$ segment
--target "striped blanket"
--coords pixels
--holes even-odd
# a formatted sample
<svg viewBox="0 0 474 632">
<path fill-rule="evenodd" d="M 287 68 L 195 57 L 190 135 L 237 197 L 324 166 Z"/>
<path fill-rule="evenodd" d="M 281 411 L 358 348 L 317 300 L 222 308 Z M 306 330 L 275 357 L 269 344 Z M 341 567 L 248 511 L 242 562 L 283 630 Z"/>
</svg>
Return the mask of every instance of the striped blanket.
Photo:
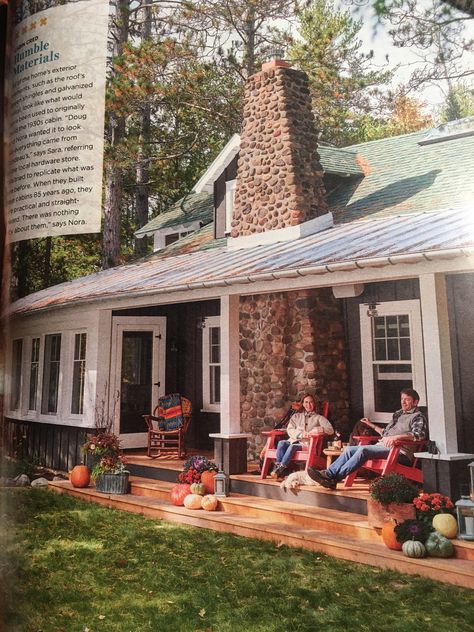
<svg viewBox="0 0 474 632">
<path fill-rule="evenodd" d="M 164 396 L 159 399 L 158 406 L 158 414 L 163 420 L 160 424 L 162 430 L 177 430 L 183 423 L 183 418 L 180 394 L 178 393 L 173 393 Z"/>
</svg>

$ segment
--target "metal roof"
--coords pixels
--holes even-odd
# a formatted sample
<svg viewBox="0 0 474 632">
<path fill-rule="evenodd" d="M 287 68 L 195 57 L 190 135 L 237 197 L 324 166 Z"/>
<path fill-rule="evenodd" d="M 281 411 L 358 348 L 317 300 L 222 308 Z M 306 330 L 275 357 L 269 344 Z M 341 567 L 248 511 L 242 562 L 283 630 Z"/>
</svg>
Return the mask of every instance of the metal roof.
<svg viewBox="0 0 474 632">
<path fill-rule="evenodd" d="M 175 255 L 154 257 L 135 263 L 103 271 L 43 290 L 16 301 L 10 308 L 11 313 L 19 314 L 69 304 L 138 295 L 179 292 L 188 289 L 231 285 L 238 283 L 311 274 L 323 274 L 338 269 L 362 267 L 379 263 L 383 265 L 422 258 L 426 261 L 439 256 L 452 257 L 472 254 L 474 250 L 474 208 L 448 209 L 424 213 L 360 220 L 338 225 L 318 233 L 295 240 L 239 250 L 230 250 L 223 246 Z"/>
</svg>

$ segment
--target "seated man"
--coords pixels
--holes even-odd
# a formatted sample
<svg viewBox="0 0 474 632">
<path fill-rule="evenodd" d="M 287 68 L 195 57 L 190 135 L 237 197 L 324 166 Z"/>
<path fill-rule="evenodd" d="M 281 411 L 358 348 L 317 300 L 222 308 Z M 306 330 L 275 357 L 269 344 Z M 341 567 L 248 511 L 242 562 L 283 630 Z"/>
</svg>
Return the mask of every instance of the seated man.
<svg viewBox="0 0 474 632">
<path fill-rule="evenodd" d="M 316 413 L 316 401 L 313 395 L 308 394 L 303 397 L 302 404 L 303 410 L 292 415 L 286 429 L 289 439 L 279 441 L 277 448 L 275 467 L 271 475 L 272 478 L 282 478 L 289 463 L 294 453 L 301 448 L 302 444 L 309 444 L 311 434 L 323 434 L 332 435 L 334 431 L 330 422 L 323 416 Z"/>
<path fill-rule="evenodd" d="M 366 418 L 360 420 L 379 433 L 382 438 L 374 445 L 348 446 L 344 451 L 332 464 L 328 469 L 319 471 L 313 468 L 308 468 L 308 474 L 312 479 L 326 488 L 332 490 L 336 489 L 337 483 L 359 468 L 369 459 L 383 459 L 388 456 L 391 448 L 396 442 L 419 440 L 426 438 L 427 432 L 427 420 L 418 408 L 419 396 L 417 392 L 409 387 L 401 391 L 401 410 L 394 412 L 392 420 L 385 429 L 380 428 Z M 413 446 L 405 445 L 400 449 L 399 462 L 405 465 L 410 465 L 413 459 Z"/>
</svg>

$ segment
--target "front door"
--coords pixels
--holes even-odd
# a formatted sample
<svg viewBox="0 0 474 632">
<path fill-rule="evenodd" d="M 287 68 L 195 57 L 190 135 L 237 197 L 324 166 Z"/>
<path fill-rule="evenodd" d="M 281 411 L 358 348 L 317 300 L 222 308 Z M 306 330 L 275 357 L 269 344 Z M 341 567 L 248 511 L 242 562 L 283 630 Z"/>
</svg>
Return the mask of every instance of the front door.
<svg viewBox="0 0 474 632">
<path fill-rule="evenodd" d="M 160 317 L 114 317 L 113 322 L 114 335 L 113 374 L 114 391 L 111 397 L 111 402 L 115 431 L 120 436 L 122 448 L 145 447 L 147 444 L 146 425 L 142 415 L 152 412 L 158 401 L 159 396 L 164 395 L 165 375 L 165 346 L 166 318 Z"/>
</svg>

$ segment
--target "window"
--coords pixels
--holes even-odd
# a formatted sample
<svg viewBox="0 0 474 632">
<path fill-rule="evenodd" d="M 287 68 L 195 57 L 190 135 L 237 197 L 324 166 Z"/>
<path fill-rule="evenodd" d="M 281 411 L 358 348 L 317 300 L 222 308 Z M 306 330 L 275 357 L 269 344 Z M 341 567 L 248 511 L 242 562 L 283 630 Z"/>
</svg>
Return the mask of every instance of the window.
<svg viewBox="0 0 474 632">
<path fill-rule="evenodd" d="M 165 236 L 165 246 L 167 246 L 171 244 L 176 242 L 187 235 L 191 234 L 194 230 L 189 230 L 187 231 L 186 231 L 171 233 Z"/>
<path fill-rule="evenodd" d="M 33 338 L 32 340 L 30 364 L 29 398 L 28 409 L 33 411 L 37 409 L 38 397 L 39 364 L 40 356 L 40 338 Z"/>
<path fill-rule="evenodd" d="M 72 390 L 71 413 L 74 414 L 83 414 L 84 384 L 85 386 L 85 369 L 86 347 L 87 333 L 80 333 L 75 335 L 74 344 L 73 377 Z"/>
<path fill-rule="evenodd" d="M 11 402 L 11 409 L 16 410 L 20 408 L 21 402 L 21 385 L 22 363 L 23 339 L 17 339 L 13 341 L 12 358 L 12 379 Z"/>
<path fill-rule="evenodd" d="M 221 363 L 220 321 L 219 316 L 205 318 L 205 327 L 203 330 L 203 409 L 207 411 L 219 412 L 220 408 L 221 395 L 220 391 Z"/>
<path fill-rule="evenodd" d="M 375 417 L 381 421 L 389 421 L 394 411 L 400 408 L 400 390 L 409 386 L 419 392 L 422 403 L 425 399 L 425 382 L 420 310 L 418 301 L 395 301 L 380 304 L 377 308 L 378 315 L 372 318 L 367 315 L 367 306 L 360 305 L 363 385 L 364 395 L 364 415 Z"/>
<path fill-rule="evenodd" d="M 225 211 L 225 234 L 230 234 L 231 230 L 231 225 L 233 217 L 234 198 L 235 194 L 236 184 L 236 179 L 230 181 L 226 181 Z"/>
<path fill-rule="evenodd" d="M 57 413 L 58 404 L 60 368 L 61 338 L 60 334 L 45 335 L 45 348 L 43 370 L 43 381 L 42 400 L 41 413 Z"/>
</svg>

